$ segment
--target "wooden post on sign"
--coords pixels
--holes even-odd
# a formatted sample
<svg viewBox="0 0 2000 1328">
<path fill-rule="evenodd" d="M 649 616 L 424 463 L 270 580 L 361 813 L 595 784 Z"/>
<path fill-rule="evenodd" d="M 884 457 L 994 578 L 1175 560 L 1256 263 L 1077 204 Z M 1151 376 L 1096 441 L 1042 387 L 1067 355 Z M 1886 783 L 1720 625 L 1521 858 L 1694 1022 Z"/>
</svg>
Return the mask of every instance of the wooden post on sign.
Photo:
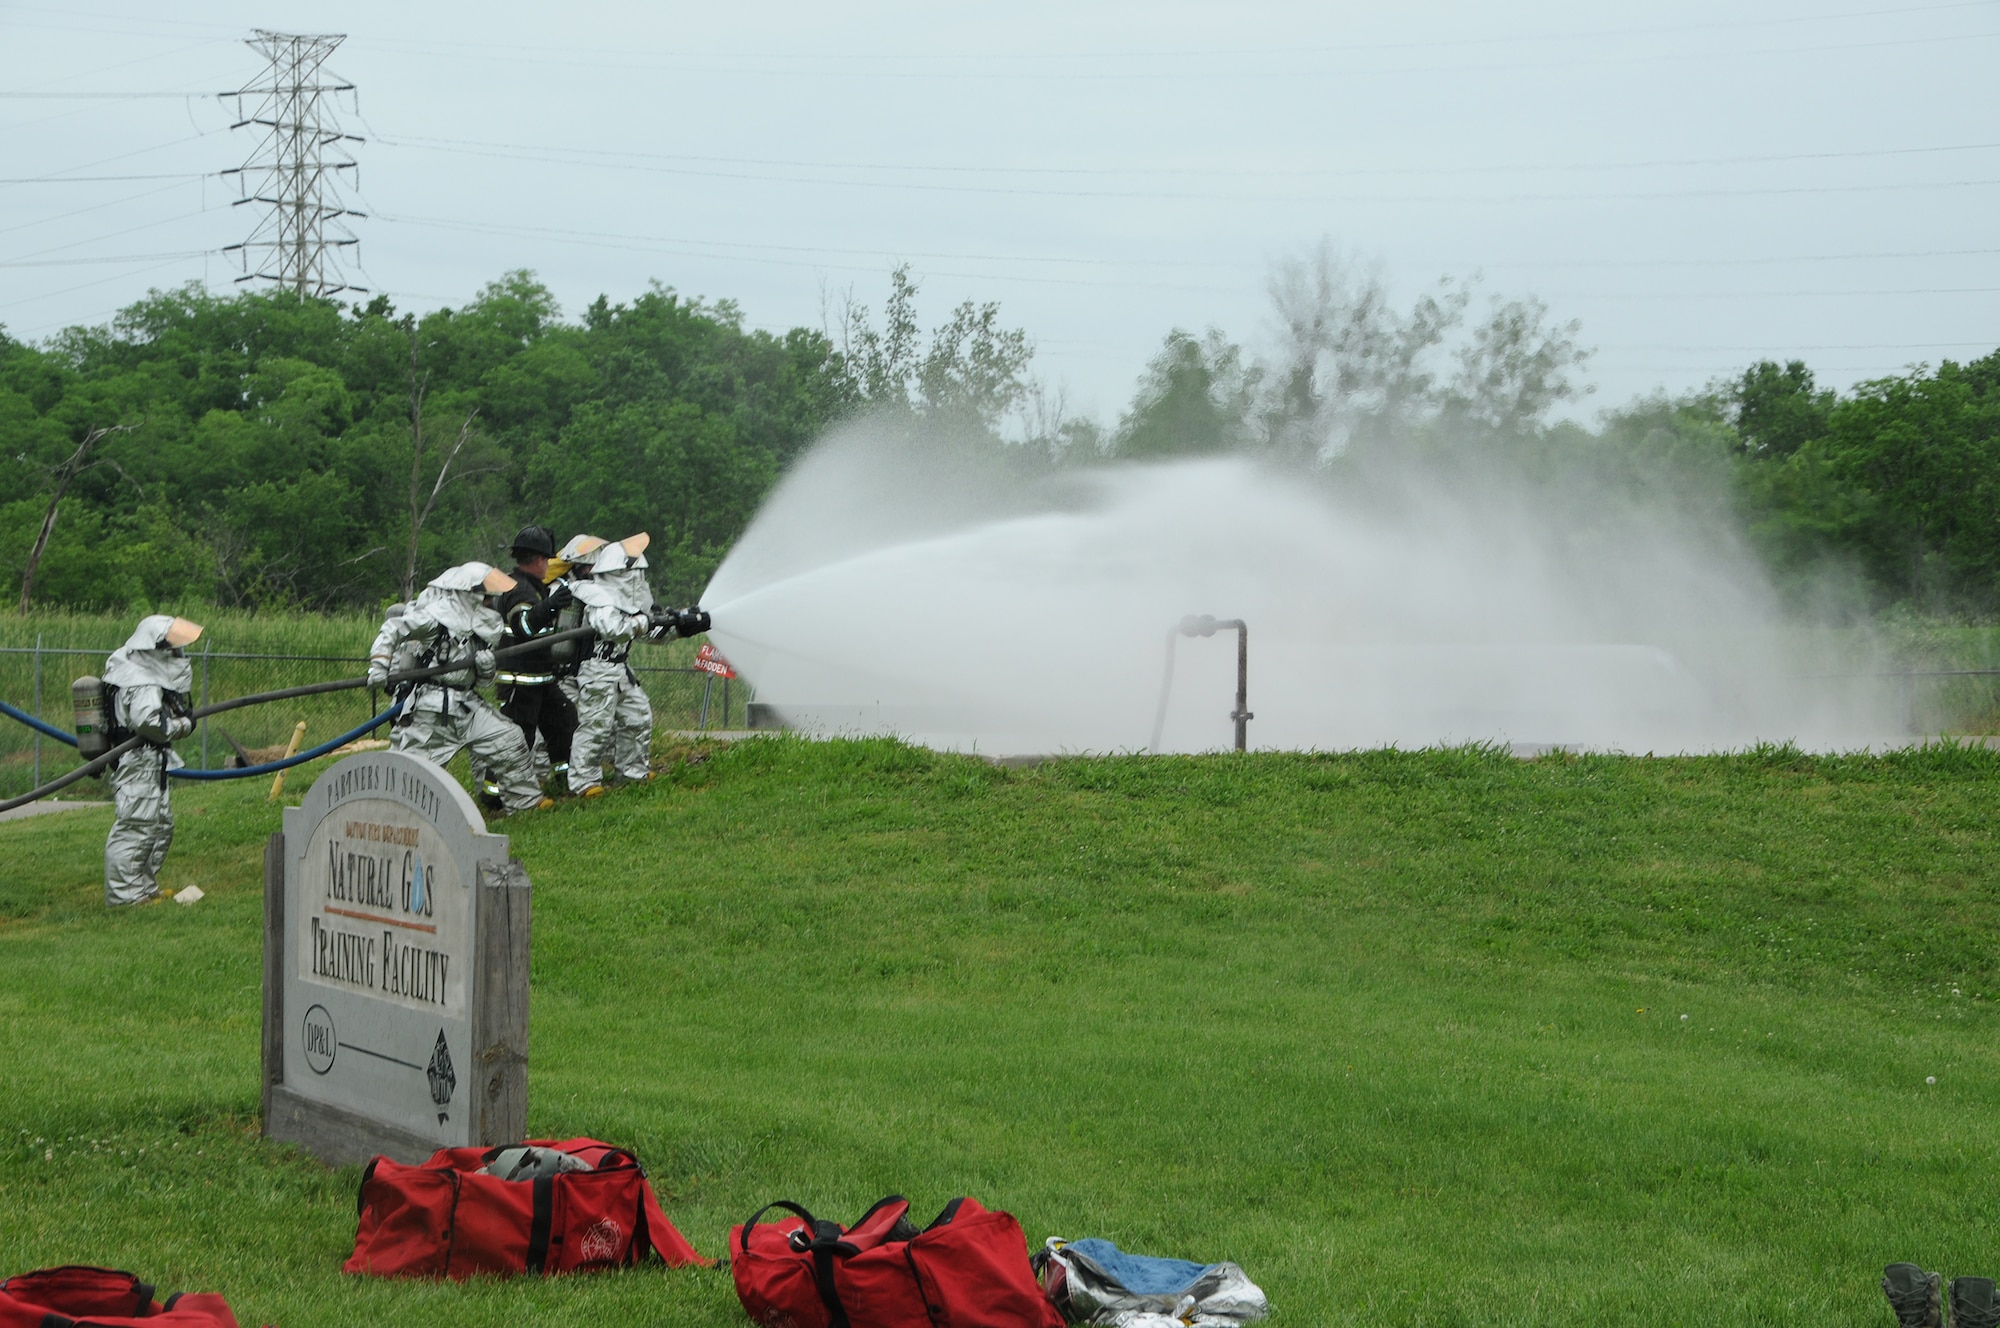
<svg viewBox="0 0 2000 1328">
<path fill-rule="evenodd" d="M 302 718 L 296 724 L 284 754 L 284 759 L 289 759 L 296 754 L 301 744 L 306 727 L 306 722 Z M 280 799 L 283 789 L 285 772 L 281 769 L 274 776 L 268 800 L 274 802 Z"/>
</svg>

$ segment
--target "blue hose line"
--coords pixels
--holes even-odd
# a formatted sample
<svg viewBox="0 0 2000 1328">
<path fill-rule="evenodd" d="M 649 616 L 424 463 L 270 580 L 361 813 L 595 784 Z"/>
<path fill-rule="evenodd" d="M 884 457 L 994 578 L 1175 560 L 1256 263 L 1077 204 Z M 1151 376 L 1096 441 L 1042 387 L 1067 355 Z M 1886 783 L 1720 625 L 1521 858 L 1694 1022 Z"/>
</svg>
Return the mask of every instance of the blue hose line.
<svg viewBox="0 0 2000 1328">
<path fill-rule="evenodd" d="M 46 723 L 25 712 L 0 701 L 0 713 L 17 720 L 45 735 L 67 744 L 71 747 L 76 747 L 78 742 L 76 736 Z"/>
<path fill-rule="evenodd" d="M 198 780 L 220 780 L 249 777 L 276 772 L 316 759 L 394 719 L 400 711 L 401 702 L 397 702 L 388 709 L 355 728 L 318 746 L 288 758 L 250 767 L 218 770 L 196 770 L 184 768 L 167 772 L 171 778 Z"/>
<path fill-rule="evenodd" d="M 179 779 L 212 780 L 232 779 L 276 772 L 320 757 L 394 719 L 401 710 L 398 701 L 385 711 L 346 733 L 292 757 L 251 767 L 216 770 L 177 769 L 169 771 L 170 777 Z M 17 720 L 73 748 L 79 743 L 76 736 L 54 727 L 4 702 L 0 702 L 0 713 Z"/>
</svg>

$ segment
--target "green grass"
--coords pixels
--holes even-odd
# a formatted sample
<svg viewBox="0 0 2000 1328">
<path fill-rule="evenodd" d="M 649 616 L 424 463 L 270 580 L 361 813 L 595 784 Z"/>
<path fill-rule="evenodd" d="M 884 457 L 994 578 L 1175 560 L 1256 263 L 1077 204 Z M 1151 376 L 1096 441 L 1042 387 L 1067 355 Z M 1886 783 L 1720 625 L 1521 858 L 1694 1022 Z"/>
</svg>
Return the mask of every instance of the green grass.
<svg viewBox="0 0 2000 1328">
<path fill-rule="evenodd" d="M 530 1128 L 635 1145 L 683 1232 L 714 1255 L 729 1224 L 780 1196 L 847 1220 L 892 1190 L 933 1211 L 959 1192 L 1017 1213 L 1030 1237 L 1104 1235 L 1143 1252 L 1239 1260 L 1272 1296 L 1277 1324 L 1882 1324 L 1881 1265 L 1908 1258 L 1948 1273 L 2000 1273 L 1991 1189 L 2000 1151 L 1993 753 L 1937 747 L 1883 758 L 1811 758 L 1783 748 L 1701 759 L 1562 758 L 1520 763 L 1490 751 L 1060 761 L 1013 771 L 882 742 L 740 744 L 644 787 L 507 824 L 536 885 Z M 356 1179 L 256 1140 L 260 849 L 277 817 L 253 789 L 185 790 L 168 885 L 201 884 L 203 904 L 105 913 L 96 866 L 107 814 L 83 812 L 0 826 L 0 1015 L 8 1088 L 0 1107 L 0 1253 L 8 1271 L 64 1261 L 109 1262 L 173 1285 L 224 1290 L 246 1323 L 730 1324 L 743 1322 L 725 1272 L 644 1272 L 542 1283 L 400 1284 L 343 1279 Z"/>
</svg>

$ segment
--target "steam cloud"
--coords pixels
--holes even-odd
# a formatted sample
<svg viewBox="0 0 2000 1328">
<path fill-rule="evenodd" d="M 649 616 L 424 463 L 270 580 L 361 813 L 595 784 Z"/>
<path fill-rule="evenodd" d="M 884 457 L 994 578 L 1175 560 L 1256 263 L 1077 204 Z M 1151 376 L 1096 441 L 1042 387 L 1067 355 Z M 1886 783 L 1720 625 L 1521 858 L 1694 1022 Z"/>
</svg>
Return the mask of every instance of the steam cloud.
<svg viewBox="0 0 2000 1328">
<path fill-rule="evenodd" d="M 1661 753 L 1738 748 L 1765 739 L 1835 750 L 1879 743 L 1897 730 L 1881 686 L 1787 628 L 1755 558 L 1718 524 L 1585 491 L 1562 495 L 1492 479 L 1446 484 L 1416 472 L 1319 480 L 1233 458 L 1021 478 L 994 459 L 877 419 L 832 433 L 780 483 L 705 594 L 720 647 L 792 725 L 820 733 L 892 733 L 926 745 L 991 754 L 1144 750 L 1152 737 L 1172 628 L 1189 612 L 1248 621 L 1252 748 L 1335 749 L 1481 742 Z M 1177 640 L 1162 750 L 1224 749 L 1233 741 L 1234 635 Z"/>
</svg>

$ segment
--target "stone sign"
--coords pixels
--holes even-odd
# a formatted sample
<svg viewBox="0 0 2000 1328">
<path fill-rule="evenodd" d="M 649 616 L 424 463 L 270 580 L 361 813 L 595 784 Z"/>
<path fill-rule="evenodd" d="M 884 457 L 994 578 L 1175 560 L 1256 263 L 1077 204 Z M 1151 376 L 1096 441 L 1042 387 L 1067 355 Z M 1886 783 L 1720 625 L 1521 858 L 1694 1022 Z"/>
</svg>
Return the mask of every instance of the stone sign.
<svg viewBox="0 0 2000 1328">
<path fill-rule="evenodd" d="M 504 836 L 488 834 L 476 805 L 454 779 L 425 759 L 387 751 L 351 755 L 323 773 L 267 846 L 264 1005 L 264 1131 L 339 1165 L 382 1153 L 403 1162 L 420 1161 L 442 1146 L 515 1144 L 525 1135 L 530 888 Z"/>
</svg>

